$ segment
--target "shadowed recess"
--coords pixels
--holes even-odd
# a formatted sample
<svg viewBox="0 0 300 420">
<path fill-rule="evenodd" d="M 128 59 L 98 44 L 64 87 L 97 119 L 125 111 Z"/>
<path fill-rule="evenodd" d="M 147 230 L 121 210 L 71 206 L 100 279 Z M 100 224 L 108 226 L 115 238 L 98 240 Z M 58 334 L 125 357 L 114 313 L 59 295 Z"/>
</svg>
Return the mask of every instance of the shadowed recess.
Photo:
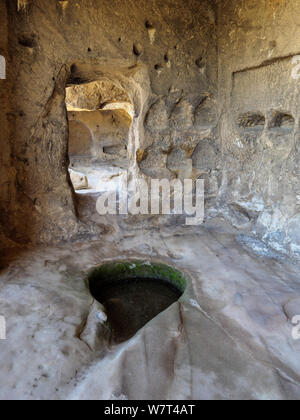
<svg viewBox="0 0 300 420">
<path fill-rule="evenodd" d="M 164 264 L 151 264 L 148 262 L 139 262 L 133 261 L 129 262 L 108 263 L 93 270 L 88 277 L 90 291 L 94 298 L 105 307 L 111 332 L 111 342 L 118 343 L 128 340 L 132 336 L 152 319 L 165 310 L 180 298 L 184 292 L 187 284 L 186 278 L 178 271 Z"/>
<path fill-rule="evenodd" d="M 287 113 L 279 111 L 273 111 L 272 120 L 271 118 L 270 128 L 274 130 L 279 129 L 288 131 L 292 131 L 294 129 L 295 121 L 294 117 L 289 113 Z"/>
<path fill-rule="evenodd" d="M 261 113 L 252 113 L 251 112 L 240 115 L 238 121 L 238 126 L 245 129 L 252 129 L 263 130 L 263 129 L 265 125 L 265 116 Z"/>
</svg>

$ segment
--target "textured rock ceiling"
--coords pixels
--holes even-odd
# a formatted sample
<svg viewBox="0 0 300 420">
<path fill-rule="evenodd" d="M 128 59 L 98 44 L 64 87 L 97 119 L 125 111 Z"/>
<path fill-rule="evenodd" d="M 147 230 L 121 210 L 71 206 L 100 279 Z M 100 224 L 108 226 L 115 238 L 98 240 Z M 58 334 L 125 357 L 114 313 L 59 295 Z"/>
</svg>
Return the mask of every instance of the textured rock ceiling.
<svg viewBox="0 0 300 420">
<path fill-rule="evenodd" d="M 88 84 L 71 86 L 66 88 L 66 103 L 69 110 L 79 109 L 84 110 L 89 110 L 89 111 L 101 109 L 111 103 L 127 103 L 130 105 L 131 101 L 127 94 L 109 81 L 96 81 Z"/>
</svg>

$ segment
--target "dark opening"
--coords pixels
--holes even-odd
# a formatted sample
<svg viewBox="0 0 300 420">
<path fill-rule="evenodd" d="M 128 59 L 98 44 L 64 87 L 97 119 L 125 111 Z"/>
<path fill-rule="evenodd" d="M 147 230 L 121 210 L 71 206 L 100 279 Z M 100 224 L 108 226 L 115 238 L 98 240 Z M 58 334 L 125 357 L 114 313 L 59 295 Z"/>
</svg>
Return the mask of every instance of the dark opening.
<svg viewBox="0 0 300 420">
<path fill-rule="evenodd" d="M 96 300 L 104 305 L 108 317 L 108 321 L 110 329 L 110 341 L 113 343 L 120 343 L 127 340 L 135 335 L 139 330 L 160 313 L 164 311 L 181 297 L 184 292 L 186 285 L 186 280 L 181 273 L 174 269 L 163 264 L 151 264 L 143 262 L 127 262 L 125 263 L 115 263 L 105 265 L 93 271 L 89 278 L 89 284 L 91 293 Z"/>
<path fill-rule="evenodd" d="M 294 117 L 291 114 L 283 112 L 277 111 L 273 111 L 273 114 L 272 119 L 270 124 L 270 128 L 274 130 L 282 130 L 291 131 L 294 129 L 295 121 Z"/>
<path fill-rule="evenodd" d="M 69 171 L 71 180 L 76 193 L 83 195 L 111 190 L 115 190 L 119 180 L 119 176 L 126 171 L 129 165 L 127 149 L 133 114 L 133 106 L 127 93 L 110 81 L 105 79 L 87 83 L 82 79 L 82 83 L 78 83 L 78 77 L 83 77 L 80 73 L 76 73 L 77 68 L 74 64 L 71 69 L 71 77 L 66 88 L 66 104 L 68 113 L 69 131 L 69 141 L 68 145 L 70 165 Z"/>
<path fill-rule="evenodd" d="M 240 115 L 238 119 L 238 126 L 245 129 L 256 130 L 262 131 L 264 129 L 265 123 L 265 117 L 263 114 L 259 113 L 252 113 L 251 112 Z"/>
</svg>

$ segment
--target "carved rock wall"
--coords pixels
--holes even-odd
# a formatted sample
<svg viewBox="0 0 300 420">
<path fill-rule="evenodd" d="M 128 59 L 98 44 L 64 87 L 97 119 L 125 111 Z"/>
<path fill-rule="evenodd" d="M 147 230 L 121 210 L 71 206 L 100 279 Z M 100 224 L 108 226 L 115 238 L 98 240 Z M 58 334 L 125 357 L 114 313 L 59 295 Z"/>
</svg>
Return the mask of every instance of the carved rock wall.
<svg viewBox="0 0 300 420">
<path fill-rule="evenodd" d="M 96 111 L 73 111 L 68 113 L 69 125 L 69 152 L 70 156 L 89 156 L 91 160 L 101 162 L 110 159 L 121 157 L 126 158 L 130 126 L 132 121 L 128 114 L 122 110 L 100 110 Z"/>
<path fill-rule="evenodd" d="M 66 102 L 68 110 L 73 109 L 78 110 L 78 109 L 91 111 L 100 109 L 104 107 L 107 103 L 116 102 L 130 102 L 128 95 L 122 90 L 113 84 L 109 81 L 98 81 L 83 85 L 74 85 L 66 88 Z"/>
<path fill-rule="evenodd" d="M 256 235 L 277 250 L 300 255 L 300 244 L 299 145 L 299 97 L 300 81 L 298 73 L 300 48 L 300 31 L 297 10 L 300 5 L 299 1 L 283 1 L 275 3 L 269 0 L 259 1 L 244 0 L 240 2 L 222 2 L 219 11 L 219 31 L 220 70 L 218 102 L 221 110 L 220 136 L 224 164 L 221 189 L 218 196 L 218 201 L 224 215 L 234 223 Z"/>
<path fill-rule="evenodd" d="M 18 10 L 14 1 L 1 5 L 1 53 L 7 56 L 9 64 L 7 81 L 1 81 L 1 131 L 3 150 L 1 158 L 0 213 L 2 229 L 8 238 L 21 242 L 56 242 L 90 237 L 92 230 L 78 220 L 68 173 L 68 127 L 64 88 L 73 86 L 75 90 L 94 82 L 116 86 L 116 97 L 124 91 L 134 108 L 134 119 L 129 133 L 128 156 L 134 176 L 147 175 L 151 177 L 170 178 L 186 176 L 186 168 L 191 168 L 189 176 L 205 178 L 207 217 L 221 216 L 244 233 L 257 236 L 281 252 L 300 253 L 299 151 L 299 82 L 300 26 L 297 12 L 300 0 L 274 2 L 270 0 L 215 1 L 143 0 L 138 3 L 117 0 L 113 6 L 106 0 L 99 5 L 81 0 L 73 2 L 48 2 L 44 0 L 33 0 L 23 9 Z M 103 102 L 97 95 L 97 105 Z M 7 42 L 7 30 L 11 34 Z"/>
<path fill-rule="evenodd" d="M 88 238 L 91 233 L 89 227 L 78 222 L 68 171 L 68 127 L 65 103 L 65 86 L 80 85 L 98 81 L 109 81 L 126 93 L 134 106 L 135 114 L 130 133 L 128 156 L 137 173 L 137 151 L 149 149 L 148 158 L 143 165 L 147 171 L 153 158 L 160 152 L 156 165 L 164 167 L 167 154 L 160 153 L 161 148 L 169 150 L 173 145 L 181 153 L 182 147 L 195 148 L 202 135 L 195 133 L 193 125 L 203 96 L 211 97 L 214 104 L 217 84 L 217 45 L 215 16 L 213 2 L 190 0 L 183 2 L 179 0 L 143 0 L 139 2 L 116 0 L 112 6 L 111 1 L 105 0 L 99 3 L 83 0 L 72 2 L 50 2 L 46 0 L 34 0 L 29 2 L 26 8 L 18 10 L 15 1 L 7 2 L 9 41 L 10 68 L 6 88 L 13 84 L 10 94 L 12 100 L 10 133 L 0 133 L 11 146 L 12 177 L 16 176 L 16 182 L 2 185 L 0 192 L 1 216 L 9 237 L 25 243 L 45 243 Z M 160 100 L 165 106 L 165 113 L 172 121 L 172 130 L 144 128 L 144 119 L 151 121 L 151 108 Z M 1 118 L 7 114 L 6 108 L 1 114 Z M 1 14 L 1 27 L 5 14 Z M 5 178 L 9 173 L 5 167 Z"/>
<path fill-rule="evenodd" d="M 10 245 L 7 236 L 9 236 L 9 227 L 13 220 L 16 209 L 8 213 L 6 211 L 10 201 L 14 201 L 16 194 L 16 185 L 15 183 L 16 171 L 12 164 L 11 157 L 10 126 L 13 122 L 13 116 L 11 112 L 10 99 L 10 92 L 11 86 L 9 78 L 9 74 L 11 70 L 9 55 L 8 36 L 8 20 L 5 2 L 1 2 L 0 7 L 1 24 L 0 25 L 0 55 L 4 58 L 6 66 L 6 79 L 0 79 L 0 125 L 1 129 L 0 136 L 1 143 L 0 166 L 0 189 L 1 193 L 0 202 L 0 254 L 5 244 L 6 247 Z M 16 232 L 14 236 L 16 237 Z"/>
</svg>

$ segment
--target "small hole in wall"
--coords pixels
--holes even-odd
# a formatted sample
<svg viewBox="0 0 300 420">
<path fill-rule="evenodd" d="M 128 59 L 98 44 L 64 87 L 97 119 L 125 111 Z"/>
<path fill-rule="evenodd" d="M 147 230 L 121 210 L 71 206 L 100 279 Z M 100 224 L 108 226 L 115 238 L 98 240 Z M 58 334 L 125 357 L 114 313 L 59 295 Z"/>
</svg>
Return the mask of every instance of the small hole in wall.
<svg viewBox="0 0 300 420">
<path fill-rule="evenodd" d="M 93 297 L 104 306 L 107 315 L 110 334 L 110 339 L 112 343 L 121 343 L 131 338 L 143 327 L 150 321 L 174 303 L 179 300 L 184 292 L 187 285 L 187 279 L 178 271 L 164 264 L 159 264 L 141 261 L 125 261 L 117 263 L 109 263 L 93 270 L 88 277 L 90 291 Z"/>
<path fill-rule="evenodd" d="M 199 57 L 195 62 L 196 66 L 201 69 L 205 67 L 205 63 L 204 62 L 203 57 Z"/>
<path fill-rule="evenodd" d="M 74 63 L 66 84 L 66 92 L 65 103 L 67 108 L 68 126 L 68 149 L 69 161 L 73 171 L 70 171 L 70 178 L 79 201 L 84 207 L 84 198 L 95 192 L 103 192 L 102 188 L 113 188 L 118 187 L 118 181 L 129 165 L 129 158 L 125 146 L 130 139 L 130 129 L 132 122 L 131 112 L 135 110 L 126 91 L 109 81 L 98 80 L 81 84 L 84 80 L 92 74 L 96 74 L 91 66 L 90 74 L 85 67 L 81 68 L 81 64 Z M 123 98 L 118 102 L 114 101 L 115 95 Z M 90 91 L 96 91 L 97 95 L 91 98 Z"/>
<path fill-rule="evenodd" d="M 148 20 L 145 22 L 145 27 L 148 29 L 154 29 L 154 27 L 152 23 Z"/>
<path fill-rule="evenodd" d="M 274 129 L 281 129 L 290 131 L 293 130 L 295 124 L 295 120 L 293 116 L 291 114 L 283 112 L 278 111 L 274 111 L 273 114 L 270 124 L 269 128 Z"/>
<path fill-rule="evenodd" d="M 71 73 L 67 82 L 68 85 L 78 85 L 85 84 L 89 82 L 90 81 L 85 78 L 83 78 L 78 70 L 78 68 L 75 64 L 71 65 L 70 70 Z"/>
<path fill-rule="evenodd" d="M 35 198 L 34 201 L 34 205 L 36 206 L 40 206 L 41 204 L 41 202 L 39 198 Z"/>
<path fill-rule="evenodd" d="M 143 46 L 139 43 L 137 43 L 133 45 L 133 51 L 134 55 L 138 56 L 142 55 L 143 51 Z"/>
<path fill-rule="evenodd" d="M 91 52 L 92 51 L 91 48 L 88 48 L 88 52 Z"/>
<path fill-rule="evenodd" d="M 259 113 L 252 113 L 251 112 L 240 115 L 238 119 L 238 126 L 245 129 L 256 130 L 263 130 L 265 125 L 265 117 L 262 113 L 258 112 Z"/>
<path fill-rule="evenodd" d="M 160 64 L 156 64 L 154 67 L 155 70 L 157 71 L 161 71 L 163 68 Z"/>
<path fill-rule="evenodd" d="M 36 46 L 36 42 L 35 37 L 34 35 L 29 36 L 23 35 L 25 36 L 21 36 L 18 40 L 19 44 L 24 47 L 31 48 L 35 47 Z"/>
</svg>

